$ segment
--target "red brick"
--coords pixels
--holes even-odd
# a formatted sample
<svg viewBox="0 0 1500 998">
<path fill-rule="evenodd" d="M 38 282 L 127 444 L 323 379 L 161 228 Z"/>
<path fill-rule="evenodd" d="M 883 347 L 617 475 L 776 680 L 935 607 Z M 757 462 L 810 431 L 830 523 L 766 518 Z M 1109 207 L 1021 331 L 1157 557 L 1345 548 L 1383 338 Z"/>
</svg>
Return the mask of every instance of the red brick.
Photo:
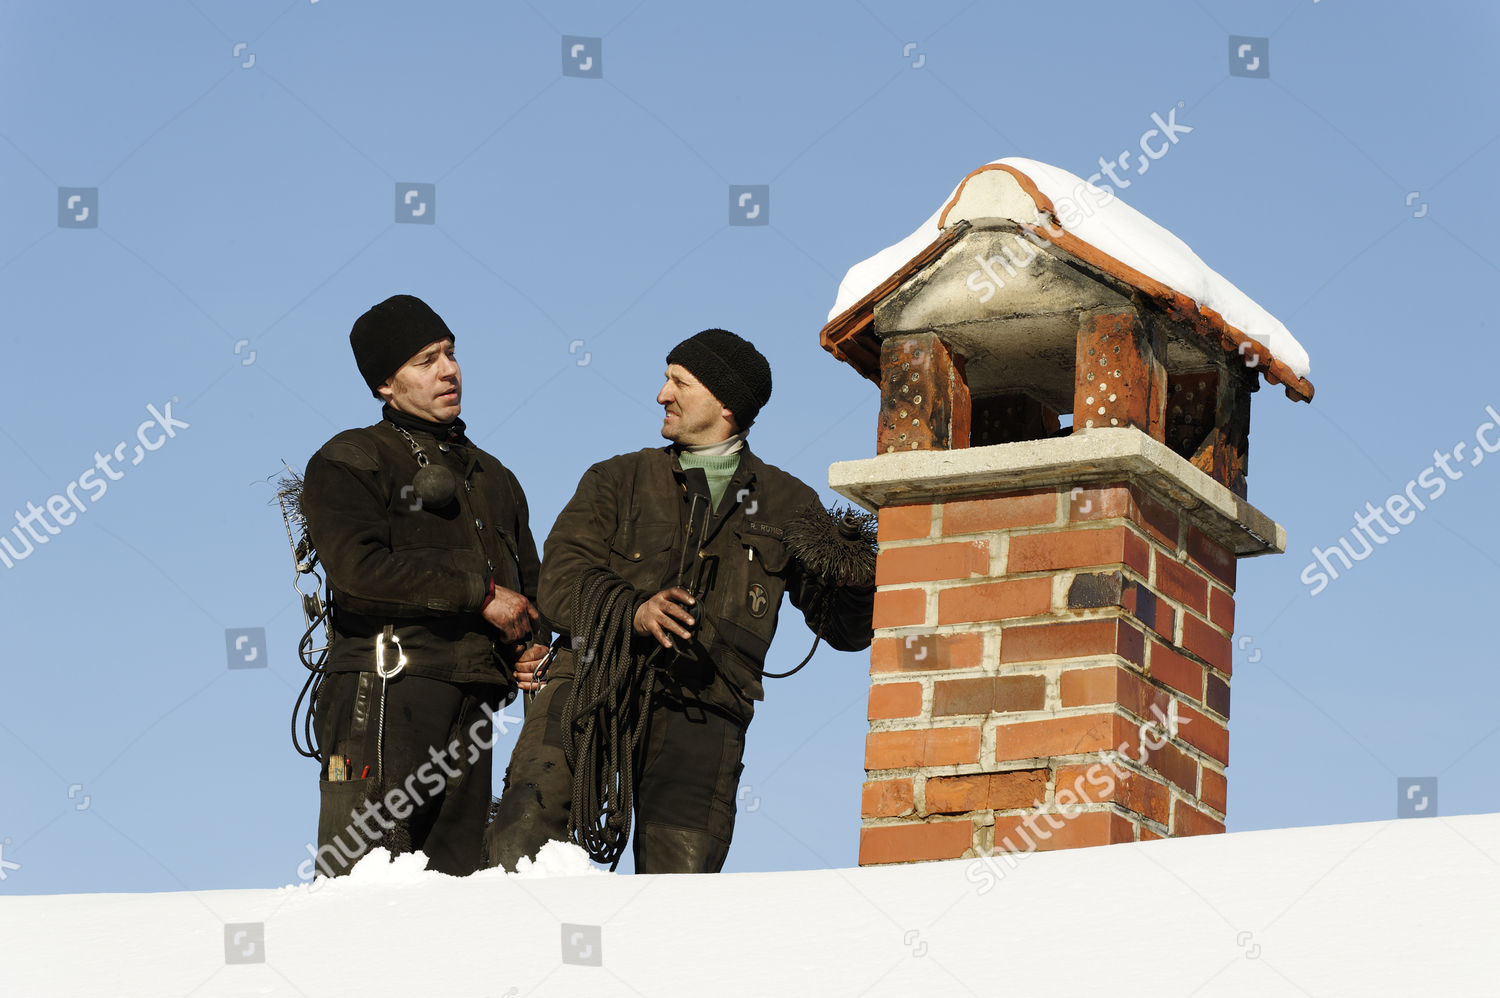
<svg viewBox="0 0 1500 998">
<path fill-rule="evenodd" d="M 974 678 L 935 682 L 932 710 L 934 716 L 989 714 L 995 699 L 995 677 L 986 676 Z"/>
<path fill-rule="evenodd" d="M 950 814 L 977 811 L 1028 808 L 1039 805 L 1046 799 L 1047 769 L 1034 769 L 997 773 L 987 773 L 948 777 L 932 777 L 926 781 L 924 791 L 926 813 L 931 814 Z"/>
<path fill-rule="evenodd" d="M 914 812 L 914 791 L 912 778 L 907 778 L 867 782 L 862 789 L 862 815 L 867 818 L 904 816 Z"/>
<path fill-rule="evenodd" d="M 1070 521 L 1077 522 L 1116 518 L 1128 518 L 1175 550 L 1178 542 L 1179 526 L 1178 517 L 1170 508 L 1158 502 L 1141 489 L 1121 483 L 1113 483 L 1106 486 L 1070 491 L 1069 514 Z"/>
<path fill-rule="evenodd" d="M 948 535 L 1051 524 L 1056 522 L 1058 514 L 1058 493 L 1050 490 L 1024 492 L 996 498 L 951 501 L 943 505 L 942 534 Z"/>
<path fill-rule="evenodd" d="M 1028 816 L 1002 816 L 996 818 L 993 833 L 994 848 L 998 852 L 1048 851 L 1134 841 L 1134 829 L 1129 820 L 1110 811 L 1086 811 L 1074 813 L 1072 817 L 1056 812 L 1044 812 Z"/>
<path fill-rule="evenodd" d="M 1025 662 L 1064 658 L 1079 658 L 1112 654 L 1117 654 L 1138 665 L 1143 664 L 1144 638 L 1142 632 L 1122 620 L 1097 619 L 1092 620 L 1007 627 L 1002 631 L 1000 657 L 1002 663 Z"/>
<path fill-rule="evenodd" d="M 872 771 L 965 764 L 978 762 L 980 735 L 978 726 L 964 726 L 871 732 L 867 736 L 865 770 Z"/>
<path fill-rule="evenodd" d="M 1126 586 L 1122 596 L 1122 606 L 1144 624 L 1171 642 L 1175 637 L 1174 628 L 1175 612 L 1169 604 L 1147 586 L 1132 581 Z"/>
<path fill-rule="evenodd" d="M 961 632 L 949 634 L 925 634 L 875 638 L 871 648 L 871 674 L 891 672 L 910 672 L 975 668 L 981 663 L 983 654 L 983 635 L 975 632 Z"/>
<path fill-rule="evenodd" d="M 876 584 L 881 586 L 898 585 L 906 583 L 968 578 L 988 575 L 990 561 L 988 540 L 955 543 L 916 545 L 879 551 L 876 567 Z"/>
<path fill-rule="evenodd" d="M 1070 522 L 1078 522 L 1125 517 L 1130 516 L 1131 498 L 1128 487 L 1125 483 L 1117 482 L 1090 488 L 1081 487 L 1069 491 L 1068 513 Z"/>
<path fill-rule="evenodd" d="M 1165 596 L 1186 605 L 1200 614 L 1206 614 L 1208 605 L 1208 581 L 1191 568 L 1180 563 L 1170 555 L 1157 550 L 1155 554 L 1156 570 L 1156 585 Z"/>
<path fill-rule="evenodd" d="M 1160 774 L 1187 794 L 1198 796 L 1199 763 L 1193 756 L 1167 743 L 1149 754 L 1144 765 Z"/>
<path fill-rule="evenodd" d="M 1229 735 L 1226 725 L 1183 703 L 1179 708 L 1177 737 L 1208 755 L 1223 765 L 1229 765 Z"/>
<path fill-rule="evenodd" d="M 1149 569 L 1150 546 L 1144 538 L 1133 532 L 1126 532 L 1124 547 L 1125 552 L 1124 564 L 1133 569 L 1144 578 L 1147 574 Z"/>
<path fill-rule="evenodd" d="M 891 541 L 924 538 L 930 536 L 932 531 L 934 506 L 927 504 L 916 504 L 912 505 L 883 507 L 879 510 L 877 536 L 879 541 Z"/>
<path fill-rule="evenodd" d="M 1059 685 L 1062 705 L 1068 707 L 1098 704 L 1117 704 L 1144 721 L 1150 721 L 1157 716 L 1151 709 L 1154 705 L 1163 716 L 1167 714 L 1171 699 L 1168 693 L 1145 682 L 1135 673 L 1116 667 L 1067 670 L 1061 674 Z"/>
<path fill-rule="evenodd" d="M 1171 829 L 1174 837 L 1183 837 L 1197 835 L 1222 833 L 1226 830 L 1223 823 L 1195 809 L 1180 799 L 1174 802 Z"/>
<path fill-rule="evenodd" d="M 1208 617 L 1214 624 L 1227 632 L 1233 633 L 1234 623 L 1234 600 L 1231 594 L 1213 585 L 1210 590 Z"/>
<path fill-rule="evenodd" d="M 1235 556 L 1195 527 L 1189 526 L 1187 533 L 1187 551 L 1195 563 L 1231 590 L 1236 589 L 1236 578 L 1237 562 Z"/>
<path fill-rule="evenodd" d="M 1005 571 L 1011 575 L 1026 572 L 1124 564 L 1133 568 L 1144 576 L 1148 569 L 1146 542 L 1123 526 L 1102 528 L 1080 528 L 1012 536 Z"/>
<path fill-rule="evenodd" d="M 1171 507 L 1160 502 L 1143 490 L 1132 488 L 1132 497 L 1136 505 L 1137 516 L 1133 517 L 1175 551 L 1177 546 L 1180 530 L 1179 518 Z"/>
<path fill-rule="evenodd" d="M 1061 703 L 1063 707 L 1114 703 L 1117 695 L 1119 669 L 1113 666 L 1066 670 L 1059 677 Z"/>
<path fill-rule="evenodd" d="M 928 778 L 924 786 L 925 814 L 957 814 L 988 809 L 990 774 L 975 774 L 964 776 Z"/>
<path fill-rule="evenodd" d="M 1204 702 L 1206 707 L 1227 719 L 1230 715 L 1230 688 L 1227 682 L 1215 673 L 1209 672 L 1207 676 L 1205 697 Z"/>
<path fill-rule="evenodd" d="M 1054 787 L 1054 801 L 1063 790 L 1070 790 L 1079 803 L 1107 803 L 1119 799 L 1121 793 L 1120 786 L 1122 779 L 1111 767 L 1100 761 L 1059 766 L 1056 771 Z"/>
<path fill-rule="evenodd" d="M 1030 769 L 1026 770 L 1015 770 L 993 774 L 989 787 L 989 806 L 996 810 L 1027 808 L 1045 799 L 1049 771 L 1045 769 Z"/>
<path fill-rule="evenodd" d="M 1151 625 L 1155 632 L 1170 642 L 1175 640 L 1175 627 L 1176 611 L 1163 599 L 1158 598 L 1157 602 L 1155 618 Z"/>
<path fill-rule="evenodd" d="M 1135 838 L 1135 827 L 1129 819 L 1114 812 L 1102 811 L 1098 812 L 1083 812 L 1070 819 L 1065 827 L 1054 835 L 1047 845 L 1042 846 L 1042 850 L 1086 847 L 1119 843 L 1133 842 Z"/>
<path fill-rule="evenodd" d="M 1164 837 L 1153 831 L 1144 825 L 1139 827 L 1140 841 L 1162 840 Z"/>
<path fill-rule="evenodd" d="M 995 729 L 997 761 L 1074 755 L 1114 749 L 1122 743 L 1132 744 L 1138 735 L 1137 728 L 1122 716 L 1112 713 L 1095 714 L 1000 724 Z"/>
<path fill-rule="evenodd" d="M 1124 782 L 1124 795 L 1120 802 L 1126 809 L 1163 825 L 1167 825 L 1170 811 L 1171 795 L 1166 785 L 1139 774 L 1129 773 Z"/>
<path fill-rule="evenodd" d="M 1010 675 L 998 677 L 980 677 L 938 682 L 934 684 L 933 716 L 1001 713 L 1042 709 L 1045 704 L 1045 677 L 1040 675 Z"/>
<path fill-rule="evenodd" d="M 1181 655 L 1161 642 L 1152 641 L 1150 663 L 1148 672 L 1151 677 L 1189 696 L 1197 703 L 1203 703 L 1205 668 L 1201 664 Z"/>
<path fill-rule="evenodd" d="M 1084 765 L 1071 765 L 1058 768 L 1054 790 L 1054 801 L 1058 807 L 1063 807 L 1067 797 L 1060 797 L 1064 790 L 1070 791 L 1079 803 L 1116 803 L 1129 810 L 1165 825 L 1169 823 L 1170 792 L 1165 785 L 1138 773 L 1128 771 L 1118 774 L 1101 761 Z"/>
<path fill-rule="evenodd" d="M 1205 621 L 1192 614 L 1184 614 L 1182 622 L 1182 647 L 1228 675 L 1232 666 L 1232 645 L 1230 637 L 1218 631 Z"/>
<path fill-rule="evenodd" d="M 1157 723 L 1157 717 L 1168 717 L 1173 698 L 1169 690 L 1154 685 L 1141 679 L 1134 672 L 1124 672 L 1124 676 L 1128 677 L 1129 683 L 1121 682 L 1119 703 L 1140 722 L 1149 723 Z"/>
<path fill-rule="evenodd" d="M 861 866 L 869 865 L 960 858 L 973 844 L 973 826 L 970 820 L 896 824 L 862 828 L 860 835 L 859 862 Z"/>
<path fill-rule="evenodd" d="M 910 682 L 873 683 L 870 690 L 868 713 L 869 720 L 912 717 L 921 713 L 922 697 L 922 688 L 920 683 Z"/>
<path fill-rule="evenodd" d="M 1225 775 L 1205 766 L 1202 770 L 1202 780 L 1203 788 L 1200 796 L 1201 802 L 1222 814 L 1227 814 L 1227 780 Z"/>
<path fill-rule="evenodd" d="M 886 628 L 925 624 L 927 595 L 926 590 L 919 588 L 898 589 L 877 591 L 874 598 L 873 627 Z"/>
<path fill-rule="evenodd" d="M 944 624 L 992 620 L 1046 614 L 1051 608 L 1051 578 L 1030 578 L 948 588 L 939 591 L 938 624 Z"/>
</svg>

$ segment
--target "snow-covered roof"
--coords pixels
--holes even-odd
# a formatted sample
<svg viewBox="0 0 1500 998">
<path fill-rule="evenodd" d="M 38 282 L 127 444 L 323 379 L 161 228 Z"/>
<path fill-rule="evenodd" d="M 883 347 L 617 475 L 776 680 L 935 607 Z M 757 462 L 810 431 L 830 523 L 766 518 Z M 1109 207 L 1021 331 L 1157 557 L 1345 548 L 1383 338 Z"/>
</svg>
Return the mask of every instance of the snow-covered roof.
<svg viewBox="0 0 1500 998">
<path fill-rule="evenodd" d="M 1009 218 L 1034 236 L 1153 296 L 1175 317 L 1196 325 L 1204 336 L 1219 338 L 1227 349 L 1239 351 L 1272 382 L 1283 384 L 1292 398 L 1311 399 L 1310 360 L 1307 352 L 1278 319 L 1205 263 L 1179 238 L 1114 195 L 1056 166 L 1012 156 L 984 165 L 964 178 L 940 208 L 909 236 L 850 268 L 841 284 L 824 333 L 824 345 L 832 348 L 849 328 L 859 323 L 881 297 L 940 254 L 942 237 L 961 221 L 982 218 Z"/>
<path fill-rule="evenodd" d="M 488 871 L 460 879 L 422 871 L 420 857 L 368 858 L 347 879 L 269 890 L 0 898 L 0 992 L 8 996 L 360 996 L 863 995 L 1054 993 L 1129 996 L 1493 995 L 1500 970 L 1493 939 L 1500 928 L 1500 814 L 1252 832 L 875 868 L 703 876 L 572 875 L 590 868 L 552 849 L 527 876 Z"/>
</svg>

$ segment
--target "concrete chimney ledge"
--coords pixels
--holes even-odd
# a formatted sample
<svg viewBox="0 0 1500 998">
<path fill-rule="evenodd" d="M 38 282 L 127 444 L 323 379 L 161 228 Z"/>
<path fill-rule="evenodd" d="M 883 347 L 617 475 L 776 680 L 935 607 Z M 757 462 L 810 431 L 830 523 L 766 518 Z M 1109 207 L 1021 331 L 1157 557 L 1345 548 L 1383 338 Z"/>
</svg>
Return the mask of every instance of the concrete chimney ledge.
<svg viewBox="0 0 1500 998">
<path fill-rule="evenodd" d="M 1176 508 L 1193 525 L 1237 557 L 1284 553 L 1287 542 L 1284 528 L 1164 444 L 1131 427 L 1074 430 L 1069 436 L 952 450 L 925 450 L 889 453 L 866 459 L 834 463 L 829 469 L 829 487 L 871 512 L 885 506 L 935 502 L 1032 488 L 1088 486 L 1127 479 L 1145 487 Z"/>
</svg>

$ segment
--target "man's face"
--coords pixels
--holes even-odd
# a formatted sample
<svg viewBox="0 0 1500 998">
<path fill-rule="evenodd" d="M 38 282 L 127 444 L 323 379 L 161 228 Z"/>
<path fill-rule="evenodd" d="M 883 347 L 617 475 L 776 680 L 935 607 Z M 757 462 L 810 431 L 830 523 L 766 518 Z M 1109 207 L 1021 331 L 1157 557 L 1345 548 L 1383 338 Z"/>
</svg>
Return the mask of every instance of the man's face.
<svg viewBox="0 0 1500 998">
<path fill-rule="evenodd" d="M 672 364 L 666 370 L 666 381 L 656 397 L 657 402 L 665 409 L 661 435 L 665 438 L 680 444 L 694 446 L 721 442 L 737 432 L 732 413 L 682 365 Z"/>
<path fill-rule="evenodd" d="M 381 397 L 396 410 L 438 423 L 450 423 L 460 414 L 461 372 L 455 356 L 453 340 L 445 338 L 428 344 L 401 367 L 378 391 Z"/>
</svg>

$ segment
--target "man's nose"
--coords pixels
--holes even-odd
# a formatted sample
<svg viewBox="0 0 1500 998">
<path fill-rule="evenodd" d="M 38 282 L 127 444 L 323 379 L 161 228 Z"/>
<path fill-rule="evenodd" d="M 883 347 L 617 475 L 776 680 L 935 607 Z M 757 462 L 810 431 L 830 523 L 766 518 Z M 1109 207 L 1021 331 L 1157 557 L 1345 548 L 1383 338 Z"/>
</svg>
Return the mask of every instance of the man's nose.
<svg viewBox="0 0 1500 998">
<path fill-rule="evenodd" d="M 656 398 L 656 402 L 661 405 L 665 405 L 671 402 L 673 397 L 670 391 L 671 387 L 670 382 L 666 382 L 659 391 Z"/>
</svg>

